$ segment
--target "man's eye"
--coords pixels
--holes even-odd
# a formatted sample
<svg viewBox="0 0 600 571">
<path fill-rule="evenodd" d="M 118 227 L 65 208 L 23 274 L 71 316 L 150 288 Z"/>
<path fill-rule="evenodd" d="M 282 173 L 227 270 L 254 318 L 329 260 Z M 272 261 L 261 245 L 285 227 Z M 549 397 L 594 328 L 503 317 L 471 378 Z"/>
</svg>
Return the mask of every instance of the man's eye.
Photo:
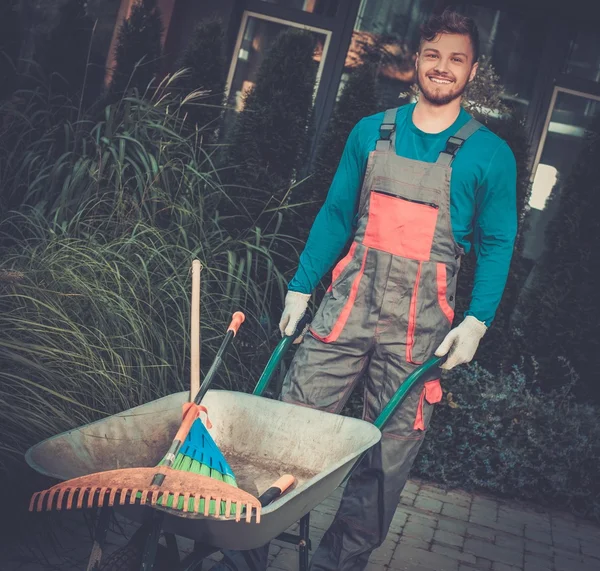
<svg viewBox="0 0 600 571">
<path fill-rule="evenodd" d="M 463 60 L 459 58 L 453 58 L 453 62 L 454 61 L 458 63 L 463 63 Z"/>
<path fill-rule="evenodd" d="M 431 58 L 435 58 L 438 56 L 435 54 L 427 54 L 426 57 Z"/>
</svg>

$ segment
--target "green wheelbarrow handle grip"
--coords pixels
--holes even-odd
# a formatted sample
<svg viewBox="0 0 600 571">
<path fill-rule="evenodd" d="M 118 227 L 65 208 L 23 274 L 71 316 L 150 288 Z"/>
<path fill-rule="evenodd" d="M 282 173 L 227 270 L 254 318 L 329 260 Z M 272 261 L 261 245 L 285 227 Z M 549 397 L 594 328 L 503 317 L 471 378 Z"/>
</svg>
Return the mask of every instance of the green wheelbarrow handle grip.
<svg viewBox="0 0 600 571">
<path fill-rule="evenodd" d="M 269 383 L 271 378 L 289 347 L 298 336 L 301 335 L 307 325 L 312 321 L 312 316 L 307 310 L 298 323 L 293 335 L 289 336 L 285 336 L 280 340 L 272 354 L 252 394 L 260 396 L 262 395 Z"/>
<path fill-rule="evenodd" d="M 393 414 L 396 409 L 403 401 L 408 393 L 421 378 L 425 374 L 431 369 L 445 361 L 446 357 L 436 357 L 434 356 L 421 365 L 407 377 L 397 390 L 383 410 L 376 419 L 373 424 L 381 430 Z"/>
</svg>

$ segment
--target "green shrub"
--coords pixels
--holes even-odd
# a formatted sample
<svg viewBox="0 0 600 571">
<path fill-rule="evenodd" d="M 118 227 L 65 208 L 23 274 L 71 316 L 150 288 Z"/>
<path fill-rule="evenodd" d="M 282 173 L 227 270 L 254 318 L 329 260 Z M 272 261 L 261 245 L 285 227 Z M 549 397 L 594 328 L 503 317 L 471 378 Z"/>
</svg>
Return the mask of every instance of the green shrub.
<svg viewBox="0 0 600 571">
<path fill-rule="evenodd" d="M 259 69 L 255 85 L 244 96 L 244 105 L 229 136 L 229 145 L 226 160 L 229 201 L 223 202 L 223 212 L 243 214 L 248 221 L 238 229 L 242 232 L 257 223 L 263 225 L 273 219 L 273 214 L 266 211 L 285 204 L 297 170 L 302 164 L 313 100 L 314 86 L 317 65 L 314 59 L 314 38 L 309 32 L 293 30 L 282 31 L 273 43 Z"/>
<path fill-rule="evenodd" d="M 531 290 L 526 293 L 522 309 L 526 346 L 538 358 L 544 379 L 549 388 L 559 386 L 565 382 L 563 369 L 559 366 L 559 359 L 564 356 L 583 378 L 575 390 L 582 402 L 591 400 L 600 404 L 600 389 L 597 382 L 597 373 L 600 367 L 600 304 L 597 293 L 597 263 L 600 244 L 600 224 L 597 214 L 597 208 L 600 204 L 600 122 L 594 132 L 590 133 L 569 175 L 559 182 L 552 199 L 560 202 L 555 215 L 548 226 L 545 252 L 535 267 Z"/>
<path fill-rule="evenodd" d="M 217 129 L 223 109 L 227 68 L 226 68 L 223 23 L 215 18 L 199 22 L 195 29 L 192 39 L 178 62 L 177 68 L 188 70 L 178 83 L 178 88 L 186 95 L 200 90 L 202 96 L 184 106 L 184 110 L 187 115 L 186 122 L 193 128 L 198 127 L 206 136 Z"/>
<path fill-rule="evenodd" d="M 135 90 L 142 94 L 146 92 L 160 70 L 162 54 L 162 47 L 161 38 L 163 27 L 161 16 L 156 0 L 136 0 L 132 7 L 130 17 L 122 23 L 118 33 L 118 41 L 115 54 L 116 62 L 111 82 L 110 89 L 113 97 L 118 96 L 129 90 Z"/>
<path fill-rule="evenodd" d="M 513 498 L 520 498 L 555 507 L 567 508 L 583 516 L 600 520 L 600 487 L 597 476 L 600 469 L 600 427 L 597 407 L 575 402 L 569 387 L 549 393 L 541 391 L 538 385 L 527 380 L 520 366 L 499 375 L 493 375 L 477 364 L 452 370 L 442 381 L 446 398 L 436 408 L 427 436 L 413 469 L 413 475 L 436 481 L 451 487 L 482 490 Z"/>
</svg>

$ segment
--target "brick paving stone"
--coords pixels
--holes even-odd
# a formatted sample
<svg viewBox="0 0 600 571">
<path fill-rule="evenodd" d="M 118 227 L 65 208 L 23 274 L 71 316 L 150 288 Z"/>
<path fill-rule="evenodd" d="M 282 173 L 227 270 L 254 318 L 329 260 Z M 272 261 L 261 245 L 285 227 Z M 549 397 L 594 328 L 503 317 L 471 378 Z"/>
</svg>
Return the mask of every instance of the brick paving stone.
<svg viewBox="0 0 600 571">
<path fill-rule="evenodd" d="M 426 569 L 430 569 L 433 571 L 458 571 L 458 561 L 437 553 L 431 552 L 405 545 L 399 544 L 390 563 L 390 569 L 402 571 L 413 571 L 414 566 L 420 566 Z"/>
<path fill-rule="evenodd" d="M 513 566 L 511 565 L 507 565 L 503 563 L 500 563 L 494 562 L 492 566 L 492 571 L 522 571 L 522 567 Z"/>
<path fill-rule="evenodd" d="M 451 503 L 443 502 L 441 513 L 443 515 L 465 521 L 467 521 L 469 517 L 470 512 L 469 508 Z"/>
<path fill-rule="evenodd" d="M 489 528 L 470 525 L 467 529 L 467 535 L 478 538 L 488 540 L 486 541 L 494 542 L 497 534 L 495 530 Z"/>
<path fill-rule="evenodd" d="M 509 535 L 502 534 L 498 534 L 496 538 L 496 545 L 513 549 L 523 552 L 525 545 L 525 540 L 522 538 Z"/>
<path fill-rule="evenodd" d="M 581 550 L 584 555 L 594 557 L 600 560 L 600 540 L 596 543 L 591 543 L 587 541 L 581 541 Z M 600 568 L 600 561 L 599 563 L 599 570 Z"/>
<path fill-rule="evenodd" d="M 298 567 L 298 553 L 296 549 L 282 548 L 271 564 L 269 569 L 276 569 L 286 571 L 290 571 Z"/>
<path fill-rule="evenodd" d="M 436 513 L 441 513 L 443 503 L 439 500 L 423 497 L 420 493 L 415 500 L 414 505 L 417 508 L 425 510 Z"/>
<path fill-rule="evenodd" d="M 481 557 L 477 557 L 477 568 L 486 571 L 490 569 L 491 569 L 492 565 L 493 562 L 491 560 Z"/>
<path fill-rule="evenodd" d="M 434 533 L 433 537 L 436 542 L 447 545 L 452 546 L 458 547 L 462 547 L 465 540 L 464 536 L 438 529 Z"/>
<path fill-rule="evenodd" d="M 446 545 L 437 544 L 434 542 L 431 548 L 432 552 L 441 554 L 456 560 L 460 562 L 469 562 L 475 564 L 476 562 L 476 557 L 471 554 L 462 552 L 461 550 L 455 547 L 451 547 Z"/>
<path fill-rule="evenodd" d="M 544 530 L 537 527 L 526 525 L 524 532 L 524 536 L 528 539 L 543 543 L 552 544 L 552 536 L 551 529 Z"/>
<path fill-rule="evenodd" d="M 458 521 L 451 519 L 445 519 L 441 518 L 438 522 L 438 529 L 465 536 L 467 531 L 468 526 L 465 522 Z"/>
<path fill-rule="evenodd" d="M 474 555 L 484 557 L 499 562 L 506 563 L 512 565 L 521 565 L 523 560 L 523 552 L 498 546 L 482 540 L 469 538 L 465 542 L 463 550 Z"/>
<path fill-rule="evenodd" d="M 411 520 L 410 519 L 404 527 L 402 534 L 402 536 L 416 538 L 429 542 L 433 539 L 434 533 L 434 527 L 422 525 Z"/>
<path fill-rule="evenodd" d="M 549 557 L 553 556 L 553 547 L 546 543 L 542 543 L 530 540 L 525 540 L 525 552 L 530 553 L 542 555 Z"/>
</svg>

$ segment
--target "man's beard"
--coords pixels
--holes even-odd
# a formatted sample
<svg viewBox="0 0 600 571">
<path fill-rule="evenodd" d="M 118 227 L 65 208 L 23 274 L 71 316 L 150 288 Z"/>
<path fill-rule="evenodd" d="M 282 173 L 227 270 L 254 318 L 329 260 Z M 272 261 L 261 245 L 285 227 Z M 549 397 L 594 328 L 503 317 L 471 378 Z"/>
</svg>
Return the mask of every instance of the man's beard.
<svg viewBox="0 0 600 571">
<path fill-rule="evenodd" d="M 468 84 L 467 80 L 462 86 L 455 83 L 453 86 L 455 88 L 444 94 L 437 93 L 433 90 L 429 89 L 430 85 L 429 80 L 426 76 L 422 82 L 419 73 L 417 73 L 417 82 L 420 92 L 425 99 L 430 103 L 437 106 L 443 106 L 448 104 L 458 98 L 462 96 Z"/>
</svg>

